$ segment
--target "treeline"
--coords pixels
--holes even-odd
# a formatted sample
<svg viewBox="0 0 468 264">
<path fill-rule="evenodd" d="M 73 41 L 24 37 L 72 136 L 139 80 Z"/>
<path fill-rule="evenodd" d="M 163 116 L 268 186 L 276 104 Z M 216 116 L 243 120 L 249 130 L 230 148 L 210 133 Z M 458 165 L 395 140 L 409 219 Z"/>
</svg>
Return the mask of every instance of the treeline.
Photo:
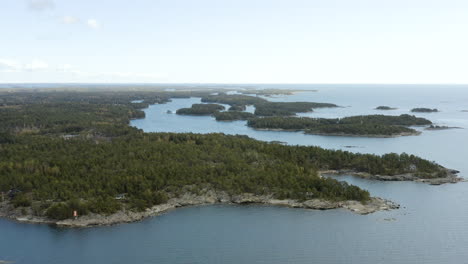
<svg viewBox="0 0 468 264">
<path fill-rule="evenodd" d="M 92 104 L 72 102 L 68 103 L 60 103 L 28 104 L 4 107 L 0 107 L 0 132 L 19 133 L 46 134 L 69 134 L 80 135 L 90 134 L 106 136 L 116 136 L 128 133 L 132 128 L 128 127 L 129 120 L 135 118 L 143 118 L 146 114 L 130 104 Z"/>
<path fill-rule="evenodd" d="M 396 110 L 397 108 L 392 107 L 388 106 L 379 106 L 374 109 L 379 110 Z"/>
<path fill-rule="evenodd" d="M 217 121 L 226 121 L 243 120 L 247 120 L 251 118 L 253 118 L 256 116 L 253 114 L 248 112 L 234 111 L 229 111 L 225 112 L 218 112 L 214 113 L 214 116 Z"/>
<path fill-rule="evenodd" d="M 264 102 L 262 103 L 255 104 L 256 109 L 255 110 L 255 115 L 260 116 L 291 116 L 297 113 L 302 112 L 309 112 L 313 111 L 313 108 L 336 107 L 338 106 L 334 104 L 325 103 L 303 102 Z"/>
<path fill-rule="evenodd" d="M 416 130 L 409 128 L 401 126 L 388 125 L 384 125 L 372 123 L 365 123 L 363 124 L 344 124 L 322 125 L 305 130 L 305 133 L 310 134 L 329 135 L 346 136 L 350 135 L 361 136 L 376 136 L 385 137 L 407 135 L 413 135 L 418 133 Z"/>
<path fill-rule="evenodd" d="M 207 103 L 216 103 L 227 104 L 233 106 L 237 106 L 254 105 L 260 103 L 267 102 L 267 100 L 263 99 L 263 98 L 245 95 L 241 95 L 235 94 L 230 95 L 222 93 L 217 94 L 219 95 L 213 95 L 205 96 L 201 98 L 201 101 Z"/>
<path fill-rule="evenodd" d="M 414 108 L 410 111 L 413 112 L 429 113 L 434 112 L 439 112 L 439 110 L 434 108 L 435 109 L 425 108 Z"/>
<path fill-rule="evenodd" d="M 177 110 L 175 114 L 184 115 L 212 115 L 219 111 L 223 110 L 226 108 L 224 106 L 217 104 L 191 104 L 193 105 L 189 108 L 182 108 Z"/>
</svg>

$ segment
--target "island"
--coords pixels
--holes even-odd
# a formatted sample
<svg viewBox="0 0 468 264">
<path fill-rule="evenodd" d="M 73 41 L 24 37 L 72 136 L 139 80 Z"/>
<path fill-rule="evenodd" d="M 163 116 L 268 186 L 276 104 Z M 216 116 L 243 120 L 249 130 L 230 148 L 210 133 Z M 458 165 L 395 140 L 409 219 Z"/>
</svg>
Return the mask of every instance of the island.
<svg viewBox="0 0 468 264">
<path fill-rule="evenodd" d="M 213 115 L 217 121 L 228 121 L 243 120 L 247 120 L 251 118 L 253 118 L 256 116 L 253 114 L 248 112 L 236 111 L 228 111 L 226 112 L 217 112 Z"/>
<path fill-rule="evenodd" d="M 422 108 L 414 108 L 410 111 L 413 112 L 424 113 L 428 113 L 439 112 L 439 110 L 438 109 Z"/>
<path fill-rule="evenodd" d="M 317 92 L 317 90 L 311 89 L 297 90 L 299 89 L 247 89 L 243 90 L 239 90 L 239 93 L 246 94 L 252 94 L 264 96 L 268 96 L 267 97 L 275 95 L 291 95 L 300 92 Z"/>
<path fill-rule="evenodd" d="M 354 153 L 311 146 L 291 146 L 259 141 L 240 135 L 176 133 L 147 133 L 128 125 L 131 119 L 144 117 L 143 107 L 151 100 L 161 102 L 172 99 L 167 93 L 155 92 L 122 91 L 109 93 L 97 90 L 92 92 L 71 91 L 23 91 L 0 94 L 0 191 L 2 195 L 0 206 L 0 216 L 32 223 L 44 223 L 75 227 L 114 224 L 136 221 L 182 206 L 219 203 L 238 204 L 258 203 L 299 208 L 323 209 L 342 208 L 361 214 L 398 208 L 397 204 L 387 200 L 371 196 L 369 192 L 358 187 L 325 176 L 324 172 L 351 171 L 381 180 L 386 176 L 411 175 L 405 180 L 426 180 L 457 181 L 456 172 L 445 168 L 435 163 L 412 155 L 400 154 L 375 155 Z M 143 103 L 130 103 L 141 98 Z"/>
<path fill-rule="evenodd" d="M 219 93 L 216 95 L 203 96 L 201 99 L 202 102 L 207 103 L 216 103 L 227 104 L 233 106 L 237 106 L 254 105 L 260 103 L 268 102 L 268 101 L 260 97 L 244 95 L 233 94 L 229 95 L 224 93 Z"/>
<path fill-rule="evenodd" d="M 368 115 L 366 116 L 354 116 L 337 119 L 298 117 L 260 117 L 249 119 L 247 125 L 256 129 L 276 130 L 297 131 L 305 131 L 306 133 L 313 134 L 335 136 L 351 136 L 374 137 L 392 137 L 399 136 L 418 135 L 420 132 L 407 126 L 423 126 L 433 124 L 430 120 L 409 115 L 392 116 L 378 115 Z"/>
<path fill-rule="evenodd" d="M 260 116 L 291 116 L 301 112 L 311 112 L 315 108 L 338 107 L 337 105 L 329 103 L 303 102 L 271 102 L 259 97 L 255 96 L 232 94 L 231 95 L 220 93 L 221 94 L 202 97 L 201 101 L 208 103 L 219 103 L 231 105 L 232 110 L 240 111 L 245 110 L 246 105 L 255 105 L 255 115 Z"/>
<path fill-rule="evenodd" d="M 455 129 L 463 129 L 460 127 L 455 127 L 443 126 L 435 125 L 431 125 L 428 127 L 424 129 L 429 130 L 440 130 Z"/>
<path fill-rule="evenodd" d="M 233 105 L 227 110 L 232 111 L 245 111 L 246 109 L 246 105 Z"/>
<path fill-rule="evenodd" d="M 301 112 L 312 112 L 314 108 L 329 108 L 338 107 L 337 105 L 329 103 L 304 102 L 303 102 L 263 102 L 255 104 L 255 115 L 260 116 L 291 116 Z"/>
<path fill-rule="evenodd" d="M 217 112 L 225 109 L 225 107 L 221 105 L 217 104 L 191 104 L 193 105 L 189 108 L 182 108 L 177 110 L 175 114 L 182 115 L 212 115 Z"/>
<path fill-rule="evenodd" d="M 388 106 L 379 106 L 374 109 L 376 110 L 395 110 L 399 108 L 396 108 Z"/>
</svg>

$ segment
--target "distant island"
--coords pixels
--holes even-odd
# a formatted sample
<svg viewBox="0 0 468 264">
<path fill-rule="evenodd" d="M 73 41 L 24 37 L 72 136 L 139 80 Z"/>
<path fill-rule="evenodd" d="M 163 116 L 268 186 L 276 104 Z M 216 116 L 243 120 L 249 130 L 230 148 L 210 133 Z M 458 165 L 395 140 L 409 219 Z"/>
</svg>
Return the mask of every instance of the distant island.
<svg viewBox="0 0 468 264">
<path fill-rule="evenodd" d="M 426 113 L 439 112 L 439 110 L 438 109 L 422 108 L 414 108 L 410 111 L 413 112 Z"/>
<path fill-rule="evenodd" d="M 133 91 L 107 91 L 13 92 L 0 93 L 0 190 L 4 195 L 4 199 L 0 204 L 0 216 L 35 223 L 51 223 L 64 226 L 84 226 L 110 224 L 136 221 L 177 207 L 199 204 L 226 203 L 260 203 L 293 207 L 320 209 L 343 208 L 362 214 L 391 209 L 399 206 L 386 200 L 370 196 L 369 192 L 358 187 L 327 177 L 322 177 L 324 171 L 351 171 L 371 176 L 384 175 L 397 179 L 397 175 L 410 175 L 406 180 L 439 180 L 447 182 L 457 181 L 456 173 L 430 161 L 408 154 L 388 154 L 382 156 L 303 146 L 289 146 L 259 141 L 243 136 L 230 136 L 222 134 L 163 133 L 146 133 L 128 125 L 131 119 L 144 117 L 143 109 L 151 102 L 163 103 L 175 98 L 193 95 L 195 92 Z M 386 120 L 380 123 L 392 124 L 423 123 L 427 121 L 410 117 L 353 117 L 359 120 Z M 197 95 L 206 96 L 206 92 L 197 90 Z M 208 108 L 214 111 L 221 108 L 215 105 Z M 141 103 L 130 103 L 139 99 Z"/>
<path fill-rule="evenodd" d="M 303 102 L 271 102 L 259 97 L 239 94 L 229 94 L 219 93 L 214 95 L 212 94 L 206 96 L 202 96 L 201 101 L 205 104 L 193 104 L 191 108 L 181 108 L 175 113 L 185 115 L 211 115 L 215 117 L 217 121 L 247 120 L 254 117 L 265 116 L 293 116 L 297 113 L 306 112 L 311 112 L 316 108 L 327 108 L 338 107 L 337 105 L 329 103 Z M 244 112 L 247 105 L 251 105 L 255 106 L 255 110 L 254 114 Z M 219 112 L 225 109 L 221 104 L 225 104 L 230 105 L 228 112 Z"/>
<path fill-rule="evenodd" d="M 329 103 L 301 102 L 271 102 L 259 97 L 250 96 L 246 95 L 235 95 L 221 94 L 202 97 L 201 101 L 207 103 L 219 103 L 231 105 L 233 108 L 233 110 L 238 110 L 247 105 L 255 105 L 255 115 L 260 116 L 290 116 L 300 112 L 308 112 L 313 111 L 314 108 L 335 107 L 339 107 L 337 105 Z"/>
<path fill-rule="evenodd" d="M 246 89 L 237 91 L 243 94 L 251 94 L 265 96 L 270 97 L 268 96 L 279 95 L 291 95 L 298 92 L 317 92 L 317 90 L 309 89 L 300 90 L 288 89 Z"/>
<path fill-rule="evenodd" d="M 397 108 L 392 107 L 388 106 L 379 106 L 374 109 L 376 110 L 396 110 Z"/>
<path fill-rule="evenodd" d="M 175 114 L 182 115 L 211 115 L 221 110 L 224 110 L 225 108 L 224 106 L 217 104 L 191 104 L 193 105 L 189 108 L 182 108 L 177 110 Z"/>
<path fill-rule="evenodd" d="M 251 118 L 253 118 L 256 116 L 253 114 L 248 112 L 236 111 L 227 111 L 223 112 L 218 112 L 214 113 L 214 116 L 217 121 L 226 121 L 243 120 L 247 120 Z"/>
<path fill-rule="evenodd" d="M 368 115 L 366 116 L 355 116 L 338 119 L 315 118 L 299 117 L 266 117 L 249 119 L 247 124 L 251 127 L 257 129 L 287 130 L 292 131 L 305 131 L 305 133 L 322 135 L 341 136 L 383 137 L 392 137 L 399 136 L 418 135 L 420 132 L 408 127 L 418 125 L 429 125 L 433 123 L 426 119 L 408 115 L 393 116 L 377 115 Z"/>
<path fill-rule="evenodd" d="M 428 130 L 440 130 L 455 129 L 463 129 L 460 127 L 456 127 L 442 126 L 434 125 L 431 125 L 425 129 Z"/>
<path fill-rule="evenodd" d="M 328 103 L 303 102 L 302 102 L 264 102 L 255 104 L 255 115 L 260 116 L 291 116 L 301 112 L 312 112 L 314 108 L 331 108 L 338 107 L 337 105 Z"/>
</svg>

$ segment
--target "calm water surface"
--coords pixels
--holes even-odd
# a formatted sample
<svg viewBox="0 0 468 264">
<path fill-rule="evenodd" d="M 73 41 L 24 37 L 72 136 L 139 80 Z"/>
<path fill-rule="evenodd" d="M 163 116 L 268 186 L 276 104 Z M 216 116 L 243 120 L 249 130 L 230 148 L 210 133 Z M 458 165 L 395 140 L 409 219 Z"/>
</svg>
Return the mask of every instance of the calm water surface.
<svg viewBox="0 0 468 264">
<path fill-rule="evenodd" d="M 374 195 L 390 199 L 403 205 L 402 209 L 362 216 L 342 210 L 320 211 L 259 206 L 207 206 L 178 209 L 161 216 L 130 224 L 86 229 L 63 229 L 40 225 L 27 225 L 0 219 L 0 260 L 9 260 L 21 263 L 266 263 L 468 263 L 468 183 L 453 184 L 437 186 L 408 182 L 376 182 L 344 176 L 338 178 L 367 189 Z M 333 137 L 306 135 L 300 133 L 256 131 L 246 127 L 244 121 L 228 122 L 217 122 L 211 117 L 180 116 L 166 113 L 199 102 L 200 98 L 176 99 L 167 104 L 150 106 L 146 111 L 146 118 L 132 121 L 132 125 L 149 132 L 193 132 L 198 133 L 221 132 L 228 134 L 244 134 L 257 139 L 267 141 L 277 140 L 292 144 L 311 145 L 367 153 L 405 152 L 415 154 L 461 171 L 461 176 L 468 177 L 468 115 L 460 110 L 468 110 L 468 86 L 318 86 L 310 85 L 280 86 L 264 85 L 268 88 L 318 89 L 318 92 L 304 92 L 293 95 L 268 98 L 277 101 L 311 101 L 336 103 L 344 108 L 322 109 L 301 115 L 323 117 L 341 117 L 350 115 L 380 113 L 397 115 L 408 112 L 413 107 L 428 107 L 441 109 L 441 113 L 417 114 L 438 124 L 467 128 L 441 131 L 425 131 L 419 136 L 383 139 L 375 138 Z M 380 105 L 398 106 L 399 110 L 380 112 L 372 109 Z"/>
</svg>

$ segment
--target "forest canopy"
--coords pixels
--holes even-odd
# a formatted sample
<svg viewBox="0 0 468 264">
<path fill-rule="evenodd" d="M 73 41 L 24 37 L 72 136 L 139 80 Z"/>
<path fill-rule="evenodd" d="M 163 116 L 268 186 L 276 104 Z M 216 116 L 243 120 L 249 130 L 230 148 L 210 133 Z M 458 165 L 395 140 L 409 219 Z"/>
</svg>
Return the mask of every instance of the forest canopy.
<svg viewBox="0 0 468 264">
<path fill-rule="evenodd" d="M 354 116 L 342 118 L 336 118 L 332 119 L 324 118 L 292 117 L 273 117 L 253 118 L 248 120 L 248 126 L 258 129 L 272 129 L 295 130 L 303 130 L 309 133 L 317 134 L 348 135 L 360 135 L 367 136 L 371 135 L 378 136 L 387 136 L 398 135 L 408 133 L 417 133 L 415 130 L 406 126 L 427 125 L 433 124 L 429 120 L 405 114 L 406 115 L 394 116 L 376 115 L 358 116 Z"/>
</svg>

